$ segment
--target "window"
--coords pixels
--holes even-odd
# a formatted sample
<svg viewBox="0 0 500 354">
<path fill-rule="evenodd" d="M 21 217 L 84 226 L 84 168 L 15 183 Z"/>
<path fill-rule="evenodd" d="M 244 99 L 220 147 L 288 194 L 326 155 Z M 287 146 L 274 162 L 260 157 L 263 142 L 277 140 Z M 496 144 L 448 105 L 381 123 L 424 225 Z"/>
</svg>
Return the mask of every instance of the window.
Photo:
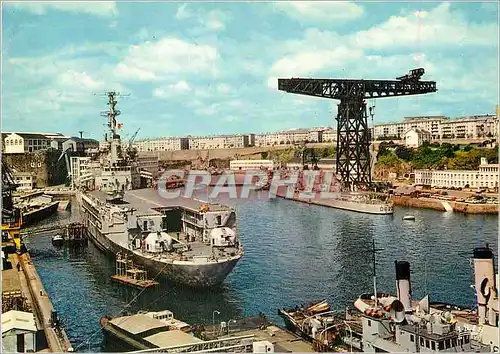
<svg viewBox="0 0 500 354">
<path fill-rule="evenodd" d="M 434 344 L 436 344 L 433 340 L 431 343 L 431 348 L 432 350 L 436 350 L 436 345 Z"/>
<path fill-rule="evenodd" d="M 367 322 L 369 327 L 370 325 L 371 327 L 371 320 L 368 320 Z"/>
<path fill-rule="evenodd" d="M 448 349 L 449 349 L 451 345 L 450 340 L 451 339 L 447 339 L 446 341 L 445 339 L 445 348 Z"/>
<path fill-rule="evenodd" d="M 420 345 L 423 346 L 424 346 L 424 338 L 420 337 Z"/>
<path fill-rule="evenodd" d="M 426 348 L 430 348 L 430 344 L 429 340 L 425 340 L 425 346 Z"/>
<path fill-rule="evenodd" d="M 412 334 L 410 334 L 410 341 L 413 342 L 414 342 L 414 335 Z"/>
</svg>

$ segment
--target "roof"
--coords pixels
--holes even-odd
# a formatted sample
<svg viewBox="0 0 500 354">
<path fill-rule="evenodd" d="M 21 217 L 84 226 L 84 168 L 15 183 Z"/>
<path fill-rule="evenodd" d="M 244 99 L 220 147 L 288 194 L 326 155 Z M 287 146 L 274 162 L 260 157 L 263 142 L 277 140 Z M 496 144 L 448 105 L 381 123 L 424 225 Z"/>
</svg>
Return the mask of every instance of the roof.
<svg viewBox="0 0 500 354">
<path fill-rule="evenodd" d="M 15 269 L 16 263 L 11 265 L 15 268 L 3 270 L 2 273 L 2 291 L 3 293 L 8 292 L 14 292 L 21 291 L 21 286 L 18 274 L 16 267 Z"/>
<path fill-rule="evenodd" d="M 15 134 L 25 139 L 42 139 L 46 140 L 50 139 L 46 136 L 42 134 L 30 133 L 12 133 L 6 138 L 10 137 L 10 135 Z"/>
<path fill-rule="evenodd" d="M 414 131 L 418 133 L 419 134 L 430 134 L 430 132 L 429 131 L 422 128 L 418 128 L 418 127 L 416 128 L 412 128 L 408 130 L 405 134 L 405 135 L 409 133 L 410 131 Z"/>
<path fill-rule="evenodd" d="M 202 340 L 180 330 L 170 330 L 163 332 L 157 333 L 143 338 L 146 340 L 160 348 L 165 347 L 176 346 L 180 345 L 193 344 L 197 343 L 202 342 Z"/>
<path fill-rule="evenodd" d="M 2 314 L 2 334 L 7 332 L 13 329 L 25 330 L 26 331 L 36 332 L 36 327 L 34 317 L 32 313 L 19 311 L 15 310 L 12 310 Z"/>
<path fill-rule="evenodd" d="M 71 137 L 67 140 L 72 140 L 78 143 L 78 142 L 87 143 L 85 142 L 95 143 L 99 143 L 99 141 L 95 139 L 87 138 Z"/>
<path fill-rule="evenodd" d="M 167 325 L 156 319 L 150 317 L 143 314 L 138 314 L 130 316 L 118 317 L 111 320 L 110 323 L 124 331 L 128 332 L 132 334 L 138 334 L 152 329 L 156 329 L 164 327 L 167 328 Z"/>
</svg>

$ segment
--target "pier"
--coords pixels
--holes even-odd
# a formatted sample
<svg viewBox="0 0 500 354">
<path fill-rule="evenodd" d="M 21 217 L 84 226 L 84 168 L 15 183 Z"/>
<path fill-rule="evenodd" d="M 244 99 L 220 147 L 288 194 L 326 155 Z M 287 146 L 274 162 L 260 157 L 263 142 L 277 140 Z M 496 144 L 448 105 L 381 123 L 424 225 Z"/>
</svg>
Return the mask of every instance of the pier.
<svg viewBox="0 0 500 354">
<path fill-rule="evenodd" d="M 116 256 L 116 274 L 111 277 L 114 281 L 137 288 L 146 288 L 153 287 L 159 283 L 153 280 L 148 279 L 146 271 L 141 267 L 134 265 L 132 261 L 128 259 L 126 255 L 122 255 L 120 252 Z"/>
<path fill-rule="evenodd" d="M 30 255 L 26 253 L 19 255 L 15 253 L 8 254 L 9 263 L 12 265 L 12 269 L 4 269 L 2 272 L 2 314 L 6 313 L 11 310 L 20 311 L 25 314 L 32 313 L 36 328 L 35 343 L 35 347 L 37 351 L 43 350 L 47 349 L 52 352 L 66 352 L 74 350 L 55 312 L 50 299 L 32 262 Z"/>
</svg>

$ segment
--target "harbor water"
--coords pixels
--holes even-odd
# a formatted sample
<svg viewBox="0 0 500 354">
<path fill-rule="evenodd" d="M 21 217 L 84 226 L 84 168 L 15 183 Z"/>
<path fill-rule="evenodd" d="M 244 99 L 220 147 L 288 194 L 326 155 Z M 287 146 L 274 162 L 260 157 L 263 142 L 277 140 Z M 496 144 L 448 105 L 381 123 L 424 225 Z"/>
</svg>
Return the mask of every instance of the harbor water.
<svg viewBox="0 0 500 354">
<path fill-rule="evenodd" d="M 234 205 L 237 209 L 240 236 L 245 249 L 243 258 L 220 288 L 208 290 L 194 290 L 167 283 L 142 292 L 112 282 L 110 277 L 115 271 L 114 261 L 90 244 L 87 248 L 73 251 L 53 248 L 50 233 L 29 237 L 28 245 L 33 261 L 74 346 L 79 351 L 113 350 L 104 346 L 98 319 L 104 315 L 119 315 L 125 309 L 130 313 L 145 310 L 156 311 L 170 308 L 178 318 L 192 324 L 219 322 L 264 312 L 280 324 L 277 309 L 315 300 L 328 299 L 332 308 L 341 310 L 351 305 L 360 293 L 372 291 L 373 274 L 371 246 L 373 239 L 381 250 L 376 256 L 377 290 L 395 292 L 394 260 L 408 260 L 411 265 L 413 298 L 419 299 L 428 293 L 431 301 L 441 301 L 473 306 L 473 272 L 469 262 L 473 248 L 489 243 L 497 257 L 498 217 L 437 212 L 432 210 L 396 208 L 394 215 L 386 216 L 364 214 L 299 203 L 281 199 L 253 198 L 244 200 L 222 198 L 221 202 Z M 76 212 L 65 211 L 42 222 L 49 223 L 75 217 Z M 410 212 L 415 216 L 415 221 L 403 221 L 401 217 Z"/>
</svg>

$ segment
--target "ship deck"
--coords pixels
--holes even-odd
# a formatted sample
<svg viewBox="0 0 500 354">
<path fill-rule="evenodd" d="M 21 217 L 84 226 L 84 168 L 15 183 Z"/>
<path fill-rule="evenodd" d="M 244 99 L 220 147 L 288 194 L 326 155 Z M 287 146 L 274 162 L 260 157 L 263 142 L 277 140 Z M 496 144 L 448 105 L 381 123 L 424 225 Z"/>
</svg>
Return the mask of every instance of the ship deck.
<svg viewBox="0 0 500 354">
<path fill-rule="evenodd" d="M 134 208 L 140 213 L 155 213 L 154 208 L 178 208 L 180 207 L 192 210 L 198 212 L 202 205 L 209 205 L 209 211 L 223 211 L 228 210 L 228 207 L 223 205 L 205 202 L 197 199 L 187 198 L 181 196 L 176 198 L 165 198 L 160 195 L 161 192 L 157 190 L 148 188 L 126 191 L 122 202 L 119 206 Z M 93 191 L 89 194 L 101 201 L 106 203 L 107 194 L 102 191 Z"/>
</svg>

